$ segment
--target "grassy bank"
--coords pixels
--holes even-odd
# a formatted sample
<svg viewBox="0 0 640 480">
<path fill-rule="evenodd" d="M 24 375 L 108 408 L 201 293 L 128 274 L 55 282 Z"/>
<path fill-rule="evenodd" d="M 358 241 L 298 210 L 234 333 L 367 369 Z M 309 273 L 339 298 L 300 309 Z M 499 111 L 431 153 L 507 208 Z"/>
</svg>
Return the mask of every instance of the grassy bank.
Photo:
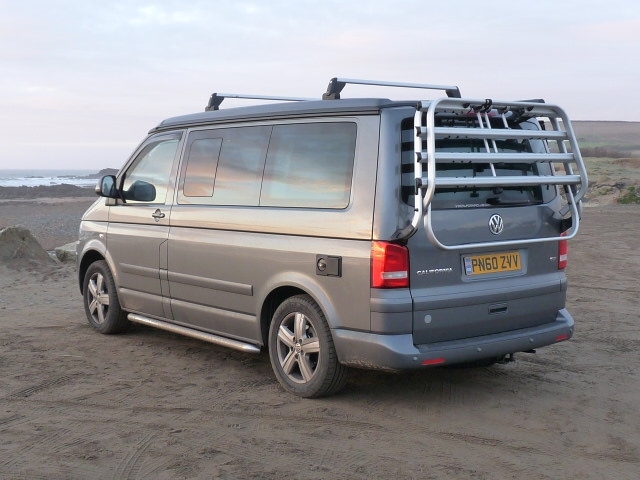
<svg viewBox="0 0 640 480">
<path fill-rule="evenodd" d="M 586 164 L 589 177 L 589 192 L 586 199 L 586 204 L 607 204 L 611 203 L 634 204 L 640 204 L 640 122 L 622 122 L 574 121 L 573 126 Z"/>
</svg>

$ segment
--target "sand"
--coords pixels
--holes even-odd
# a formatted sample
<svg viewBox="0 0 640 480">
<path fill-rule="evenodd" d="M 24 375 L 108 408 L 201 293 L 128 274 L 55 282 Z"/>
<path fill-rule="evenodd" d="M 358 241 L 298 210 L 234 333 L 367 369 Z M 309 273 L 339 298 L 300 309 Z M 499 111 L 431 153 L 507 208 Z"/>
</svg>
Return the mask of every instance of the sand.
<svg viewBox="0 0 640 480">
<path fill-rule="evenodd" d="M 52 250 L 61 245 L 77 240 L 79 225 L 83 213 L 98 197 L 93 196 L 89 197 L 49 198 L 0 200 L 0 228 L 19 225 L 28 229 L 38 241 L 45 250 Z"/>
<path fill-rule="evenodd" d="M 103 336 L 93 331 L 86 322 L 73 264 L 44 269 L 16 270 L 0 265 L 0 479 L 208 479 L 212 478 L 301 479 L 518 479 L 637 479 L 640 475 L 640 330 L 638 321 L 640 262 L 640 207 L 614 206 L 585 207 L 581 232 L 570 244 L 568 307 L 577 321 L 574 339 L 540 350 L 535 354 L 518 354 L 514 363 L 481 369 L 434 369 L 397 375 L 355 370 L 344 392 L 334 397 L 310 401 L 287 394 L 276 382 L 266 355 L 254 356 L 140 326 L 118 336 Z M 80 213 L 92 199 L 71 201 L 0 203 L 0 228 L 19 219 L 48 250 L 74 240 Z"/>
</svg>

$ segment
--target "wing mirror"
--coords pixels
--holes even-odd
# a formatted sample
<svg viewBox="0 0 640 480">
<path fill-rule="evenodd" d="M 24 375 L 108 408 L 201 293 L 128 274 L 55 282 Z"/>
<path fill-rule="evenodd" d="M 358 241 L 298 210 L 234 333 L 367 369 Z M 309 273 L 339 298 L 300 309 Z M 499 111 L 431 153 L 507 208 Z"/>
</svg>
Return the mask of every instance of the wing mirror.
<svg viewBox="0 0 640 480">
<path fill-rule="evenodd" d="M 111 175 L 106 176 L 102 177 L 96 186 L 95 189 L 96 194 L 103 197 L 112 198 L 117 198 L 116 185 L 116 180 L 115 176 Z"/>
<path fill-rule="evenodd" d="M 95 188 L 96 194 L 103 197 L 112 198 L 122 198 L 125 200 L 129 200 L 145 202 L 151 202 L 155 200 L 156 196 L 156 189 L 154 185 L 148 182 L 140 180 L 137 180 L 132 183 L 128 190 L 122 191 L 122 196 L 118 195 L 116 184 L 116 177 L 112 175 L 108 175 L 101 178 Z"/>
<path fill-rule="evenodd" d="M 155 200 L 156 196 L 156 190 L 154 185 L 145 181 L 139 180 L 135 180 L 131 185 L 127 191 L 123 191 L 124 197 L 127 200 L 131 200 L 145 202 L 151 202 Z"/>
</svg>

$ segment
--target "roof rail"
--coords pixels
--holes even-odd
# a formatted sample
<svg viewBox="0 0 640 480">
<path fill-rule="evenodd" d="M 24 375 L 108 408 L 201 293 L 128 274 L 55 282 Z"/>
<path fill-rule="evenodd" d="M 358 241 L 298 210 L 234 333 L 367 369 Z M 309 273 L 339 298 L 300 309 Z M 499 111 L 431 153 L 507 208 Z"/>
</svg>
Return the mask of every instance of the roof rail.
<svg viewBox="0 0 640 480">
<path fill-rule="evenodd" d="M 313 98 L 292 97 L 270 96 L 261 95 L 241 94 L 213 93 L 210 98 L 205 110 L 208 111 L 219 110 L 219 106 L 225 98 L 254 99 L 258 100 L 279 101 L 302 101 L 317 100 Z"/>
<path fill-rule="evenodd" d="M 340 99 L 340 93 L 347 84 L 357 84 L 366 85 L 421 89 L 444 90 L 448 97 L 456 98 L 460 98 L 461 96 L 458 86 L 424 84 L 378 81 L 354 79 L 338 78 L 335 77 L 330 80 L 326 91 L 321 98 L 325 100 Z"/>
</svg>

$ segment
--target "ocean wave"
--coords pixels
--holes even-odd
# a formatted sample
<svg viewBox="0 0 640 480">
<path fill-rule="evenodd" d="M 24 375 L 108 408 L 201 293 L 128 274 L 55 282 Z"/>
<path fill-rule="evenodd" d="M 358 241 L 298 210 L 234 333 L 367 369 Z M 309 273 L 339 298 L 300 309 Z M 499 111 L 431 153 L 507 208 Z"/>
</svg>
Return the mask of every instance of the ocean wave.
<svg viewBox="0 0 640 480">
<path fill-rule="evenodd" d="M 116 169 L 104 169 L 96 173 L 84 170 L 0 170 L 0 187 L 31 187 L 71 185 L 83 188 L 94 188 L 101 176 L 118 173 Z"/>
</svg>

